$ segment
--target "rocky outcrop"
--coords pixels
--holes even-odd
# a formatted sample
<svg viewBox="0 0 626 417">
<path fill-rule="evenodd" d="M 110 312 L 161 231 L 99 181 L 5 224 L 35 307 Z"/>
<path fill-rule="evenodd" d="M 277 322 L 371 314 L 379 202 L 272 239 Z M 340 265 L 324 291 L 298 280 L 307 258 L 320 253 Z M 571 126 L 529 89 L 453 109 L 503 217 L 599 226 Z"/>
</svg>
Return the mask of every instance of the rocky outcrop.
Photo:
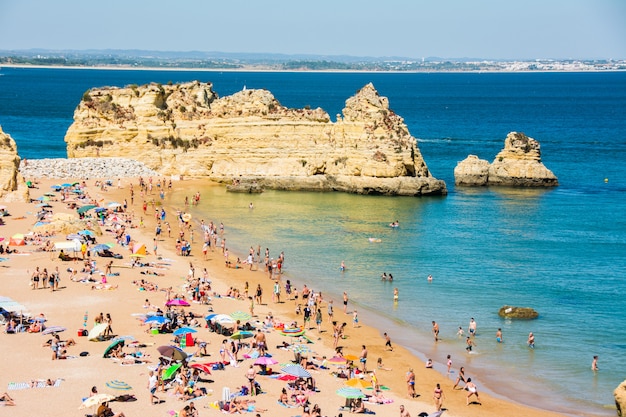
<svg viewBox="0 0 626 417">
<path fill-rule="evenodd" d="M 531 308 L 527 307 L 504 306 L 499 309 L 498 315 L 503 318 L 510 319 L 534 319 L 539 316 L 538 312 Z"/>
<path fill-rule="evenodd" d="M 558 185 L 558 179 L 550 170 L 545 167 L 541 161 L 540 145 L 537 140 L 527 137 L 524 133 L 512 132 L 506 136 L 504 148 L 496 157 L 491 164 L 473 155 L 458 163 L 454 170 L 455 184 L 472 186 L 495 185 L 532 187 L 549 187 Z"/>
<path fill-rule="evenodd" d="M 619 417 L 626 416 L 626 379 L 614 390 L 614 396 L 617 410 L 617 414 Z"/>
<path fill-rule="evenodd" d="M 361 193 L 409 195 L 446 194 L 445 183 L 432 177 L 403 119 L 390 109 L 387 98 L 380 96 L 372 84 L 368 84 L 346 101 L 345 107 L 334 123 L 323 109 L 290 109 L 283 106 L 267 90 L 246 90 L 221 98 L 213 91 L 210 83 L 191 82 L 177 85 L 154 84 L 121 88 L 101 88 L 88 91 L 75 111 L 74 120 L 65 137 L 69 157 L 111 156 L 134 158 L 160 173 L 209 178 L 218 181 L 229 183 L 234 179 L 257 182 L 265 188 L 320 190 L 334 190 Z"/>
<path fill-rule="evenodd" d="M 17 147 L 15 142 L 10 135 L 4 133 L 0 126 L 0 199 L 3 201 L 29 201 L 29 193 L 28 188 L 22 176 L 19 172 L 20 158 L 17 152 Z"/>
</svg>

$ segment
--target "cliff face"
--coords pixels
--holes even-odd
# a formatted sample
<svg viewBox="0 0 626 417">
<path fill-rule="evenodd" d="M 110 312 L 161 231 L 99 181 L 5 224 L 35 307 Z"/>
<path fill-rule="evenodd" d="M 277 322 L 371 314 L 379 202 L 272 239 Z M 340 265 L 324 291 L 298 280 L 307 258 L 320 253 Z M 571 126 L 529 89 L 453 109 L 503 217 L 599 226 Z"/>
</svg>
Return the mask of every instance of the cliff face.
<svg viewBox="0 0 626 417">
<path fill-rule="evenodd" d="M 540 145 L 538 141 L 528 137 L 522 133 L 510 132 L 505 139 L 504 149 L 499 153 L 491 164 L 473 155 L 458 163 L 454 170 L 455 180 L 455 185 L 469 185 L 473 186 L 490 185 L 521 186 L 527 187 L 540 186 L 558 186 L 558 179 L 550 170 L 545 167 L 541 161 Z"/>
<path fill-rule="evenodd" d="M 137 87 L 91 89 L 84 97 L 75 111 L 74 120 L 65 137 L 69 157 L 111 156 L 135 158 L 160 173 L 207 177 L 214 180 L 228 182 L 235 178 L 245 181 L 254 179 L 268 187 L 284 189 L 335 190 L 359 193 L 397 194 L 404 195 L 446 194 L 445 183 L 432 177 L 402 118 L 389 109 L 388 99 L 380 96 L 370 83 L 347 100 L 341 116 L 333 123 L 323 109 L 291 109 L 284 107 L 267 90 L 245 90 L 219 99 L 210 84 L 194 82 L 177 85 L 149 85 Z"/>
<path fill-rule="evenodd" d="M 28 188 L 22 176 L 19 172 L 20 158 L 17 153 L 17 149 L 15 141 L 8 134 L 4 133 L 0 126 L 0 199 L 3 201 L 28 201 L 29 197 Z"/>
</svg>

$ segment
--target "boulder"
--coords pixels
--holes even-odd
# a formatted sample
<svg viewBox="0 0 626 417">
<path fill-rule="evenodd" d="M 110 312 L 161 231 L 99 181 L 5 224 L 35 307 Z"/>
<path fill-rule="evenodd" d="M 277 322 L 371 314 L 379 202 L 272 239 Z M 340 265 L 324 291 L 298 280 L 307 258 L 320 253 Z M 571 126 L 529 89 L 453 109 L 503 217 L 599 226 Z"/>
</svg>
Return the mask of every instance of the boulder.
<svg viewBox="0 0 626 417">
<path fill-rule="evenodd" d="M 489 162 L 486 160 L 480 159 L 475 155 L 469 155 L 466 159 L 458 163 L 454 170 L 455 183 L 456 185 L 479 186 L 487 185 L 489 176 Z"/>
<path fill-rule="evenodd" d="M 380 96 L 370 82 L 346 100 L 342 113 L 334 123 L 322 108 L 285 108 L 268 90 L 248 89 L 220 98 L 212 89 L 212 84 L 196 82 L 168 85 L 152 84 L 141 86 L 95 88 L 84 94 L 74 113 L 74 121 L 65 135 L 68 157 L 127 157 L 134 158 L 163 175 L 183 175 L 187 177 L 202 177 L 229 184 L 235 179 L 244 182 L 258 181 L 263 188 L 300 189 L 375 194 L 404 195 L 447 194 L 445 182 L 432 177 L 420 152 L 403 119 L 390 108 L 388 98 Z"/>
<path fill-rule="evenodd" d="M 17 147 L 15 142 L 11 136 L 3 132 L 0 126 L 0 198 L 3 201 L 15 201 L 22 202 L 29 201 L 29 191 L 25 181 L 21 174 L 19 173 L 20 159 L 17 152 Z"/>
<path fill-rule="evenodd" d="M 503 150 L 497 154 L 495 160 L 490 164 L 472 155 L 460 162 L 454 171 L 456 185 L 496 185 L 522 187 L 550 187 L 558 185 L 558 179 L 541 161 L 540 145 L 538 141 L 527 136 L 523 133 L 511 132 L 506 137 Z"/>
<path fill-rule="evenodd" d="M 617 412 L 618 417 L 626 417 L 626 379 L 614 390 L 614 395 Z"/>
<path fill-rule="evenodd" d="M 539 316 L 538 312 L 531 308 L 527 307 L 518 307 L 505 305 L 499 309 L 498 315 L 503 318 L 510 319 L 534 319 Z"/>
</svg>

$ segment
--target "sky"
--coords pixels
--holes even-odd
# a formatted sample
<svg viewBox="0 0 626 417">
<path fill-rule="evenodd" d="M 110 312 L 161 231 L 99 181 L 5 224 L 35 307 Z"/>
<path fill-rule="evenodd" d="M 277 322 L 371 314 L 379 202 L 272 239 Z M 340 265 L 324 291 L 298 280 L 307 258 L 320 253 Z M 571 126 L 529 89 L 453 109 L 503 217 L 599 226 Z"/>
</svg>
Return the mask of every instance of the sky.
<svg viewBox="0 0 626 417">
<path fill-rule="evenodd" d="M 0 50 L 45 49 L 60 50 L 113 49 L 224 52 L 367 56 L 371 57 L 517 59 L 626 59 L 626 0 L 313 0 L 149 0 L 0 0 Z"/>
</svg>

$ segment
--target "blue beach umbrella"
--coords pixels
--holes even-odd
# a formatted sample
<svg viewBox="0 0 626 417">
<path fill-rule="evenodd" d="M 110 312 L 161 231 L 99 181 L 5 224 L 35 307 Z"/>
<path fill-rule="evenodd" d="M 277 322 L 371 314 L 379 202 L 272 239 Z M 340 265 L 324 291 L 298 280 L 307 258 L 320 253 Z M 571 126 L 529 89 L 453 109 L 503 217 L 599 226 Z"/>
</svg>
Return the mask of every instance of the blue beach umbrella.
<svg viewBox="0 0 626 417">
<path fill-rule="evenodd" d="M 151 323 L 162 324 L 170 321 L 171 320 L 163 316 L 158 316 L 154 315 L 149 317 L 145 320 L 145 323 Z"/>
<path fill-rule="evenodd" d="M 282 372 L 286 374 L 294 376 L 300 378 L 310 378 L 311 374 L 305 369 L 300 365 L 288 365 L 281 369 Z"/>
<path fill-rule="evenodd" d="M 185 335 L 189 333 L 195 333 L 197 332 L 195 329 L 187 327 L 182 327 L 177 329 L 172 333 L 176 336 Z"/>
</svg>

